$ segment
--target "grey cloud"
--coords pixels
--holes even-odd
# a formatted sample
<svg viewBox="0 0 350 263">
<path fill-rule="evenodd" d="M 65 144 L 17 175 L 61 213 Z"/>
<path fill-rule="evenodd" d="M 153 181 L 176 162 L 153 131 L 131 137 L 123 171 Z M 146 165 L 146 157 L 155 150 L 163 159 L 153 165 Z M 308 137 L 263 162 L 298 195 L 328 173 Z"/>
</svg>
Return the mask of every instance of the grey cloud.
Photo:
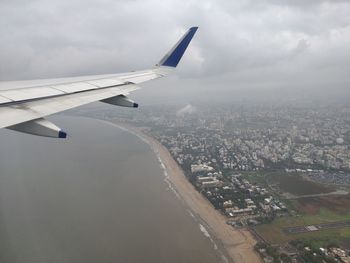
<svg viewBox="0 0 350 263">
<path fill-rule="evenodd" d="M 289 89 L 296 86 L 302 89 L 310 89 L 319 86 L 338 86 L 343 89 L 349 86 L 350 59 L 348 55 L 350 50 L 350 3 L 346 1 L 287 1 L 269 0 L 255 1 L 247 0 L 229 1 L 191 0 L 187 1 L 167 0 L 162 1 L 150 0 L 119 1 L 111 0 L 98 1 L 94 0 L 52 1 L 37 0 L 33 1 L 1 1 L 0 6 L 0 55 L 1 59 L 0 76 L 1 80 L 59 77 L 77 75 L 111 73 L 145 68 L 154 65 L 185 30 L 191 25 L 200 25 L 200 30 L 176 73 L 182 86 L 178 87 L 170 79 L 149 85 L 156 87 L 151 90 L 165 97 L 170 88 L 175 97 L 182 97 L 184 92 L 194 95 L 200 90 L 212 91 L 232 93 L 238 89 Z"/>
</svg>

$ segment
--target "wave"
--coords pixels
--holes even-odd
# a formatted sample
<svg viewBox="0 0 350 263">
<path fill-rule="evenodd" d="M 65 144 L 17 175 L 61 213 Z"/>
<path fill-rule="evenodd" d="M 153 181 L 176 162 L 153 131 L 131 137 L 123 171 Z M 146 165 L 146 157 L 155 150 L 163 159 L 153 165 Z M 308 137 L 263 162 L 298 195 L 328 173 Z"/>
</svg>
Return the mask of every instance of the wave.
<svg viewBox="0 0 350 263">
<path fill-rule="evenodd" d="M 203 235 L 207 237 L 213 245 L 215 250 L 219 251 L 219 253 L 221 257 L 222 262 L 227 263 L 228 263 L 228 260 L 227 259 L 222 252 L 223 251 L 220 251 L 217 245 L 209 233 L 209 232 L 200 222 L 199 225 L 200 230 L 203 234 Z"/>
</svg>

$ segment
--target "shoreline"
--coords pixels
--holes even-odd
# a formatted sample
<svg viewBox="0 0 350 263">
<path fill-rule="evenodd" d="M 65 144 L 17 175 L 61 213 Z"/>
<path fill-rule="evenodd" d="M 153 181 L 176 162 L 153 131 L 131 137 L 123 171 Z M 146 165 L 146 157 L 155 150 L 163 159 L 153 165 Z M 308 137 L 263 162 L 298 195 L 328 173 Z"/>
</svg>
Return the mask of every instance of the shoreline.
<svg viewBox="0 0 350 263">
<path fill-rule="evenodd" d="M 189 182 L 182 169 L 173 158 L 167 148 L 151 136 L 143 132 L 140 128 L 124 123 L 115 123 L 107 121 L 106 122 L 135 135 L 149 145 L 156 155 L 164 171 L 165 177 L 165 181 L 174 193 L 185 205 L 189 213 L 199 224 L 200 229 L 206 237 L 210 239 L 216 250 L 220 247 L 223 251 L 219 248 L 223 262 L 246 263 L 253 262 L 262 262 L 262 260 L 254 248 L 256 241 L 250 232 L 246 229 L 235 229 L 226 223 L 227 218 L 216 210 L 208 200 L 194 188 L 194 186 Z"/>
</svg>

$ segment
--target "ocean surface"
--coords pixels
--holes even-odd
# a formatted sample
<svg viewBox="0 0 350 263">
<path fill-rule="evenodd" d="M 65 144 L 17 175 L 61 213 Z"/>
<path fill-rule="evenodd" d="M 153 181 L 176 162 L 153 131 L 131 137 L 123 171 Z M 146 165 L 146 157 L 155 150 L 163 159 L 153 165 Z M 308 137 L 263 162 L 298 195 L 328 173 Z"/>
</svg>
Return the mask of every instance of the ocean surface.
<svg viewBox="0 0 350 263">
<path fill-rule="evenodd" d="M 65 128 L 71 137 L 66 140 L 52 139 L 27 135 L 7 130 L 0 129 L 0 263 L 56 263 L 72 262 L 76 263 L 133 262 L 220 262 L 220 256 L 204 227 L 197 222 L 169 187 L 165 179 L 165 175 L 157 157 L 148 145 L 134 135 L 103 122 L 85 118 L 60 116 L 51 119 L 60 126 Z"/>
</svg>

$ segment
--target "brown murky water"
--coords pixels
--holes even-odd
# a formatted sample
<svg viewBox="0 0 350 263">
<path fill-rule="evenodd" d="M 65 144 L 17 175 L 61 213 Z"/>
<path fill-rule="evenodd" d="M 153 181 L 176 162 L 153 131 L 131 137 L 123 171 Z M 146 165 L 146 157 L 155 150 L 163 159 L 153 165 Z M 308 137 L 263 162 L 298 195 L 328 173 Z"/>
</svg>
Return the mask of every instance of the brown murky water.
<svg viewBox="0 0 350 263">
<path fill-rule="evenodd" d="M 219 256 L 210 240 L 201 232 L 197 222 L 191 217 L 186 209 L 169 189 L 164 181 L 164 175 L 155 155 L 148 146 L 133 135 L 97 121 L 79 118 L 59 117 L 54 121 L 66 129 L 72 137 L 65 141 L 31 136 L 0 129 L 0 263 L 56 263 L 72 262 L 76 263 L 119 262 L 218 262 Z"/>
</svg>

